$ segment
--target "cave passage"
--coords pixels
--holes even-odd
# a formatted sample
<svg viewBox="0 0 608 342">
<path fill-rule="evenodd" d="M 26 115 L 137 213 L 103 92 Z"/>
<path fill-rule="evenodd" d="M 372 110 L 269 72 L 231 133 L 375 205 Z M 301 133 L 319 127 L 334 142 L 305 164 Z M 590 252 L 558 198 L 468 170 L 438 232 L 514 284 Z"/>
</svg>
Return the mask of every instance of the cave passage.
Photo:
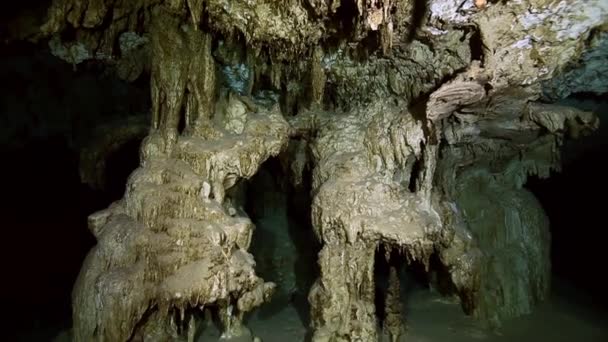
<svg viewBox="0 0 608 342">
<path fill-rule="evenodd" d="M 606 176 L 608 169 L 603 156 L 608 145 L 603 144 L 595 146 L 579 156 L 571 163 L 565 165 L 561 173 L 557 173 L 546 179 L 530 178 L 525 186 L 534 193 L 543 207 L 549 219 L 552 238 L 551 253 L 553 275 L 557 278 L 566 281 L 581 293 L 587 293 L 594 304 L 608 309 L 608 296 L 605 290 L 605 283 L 598 281 L 601 270 L 605 268 L 604 260 L 606 260 L 605 252 L 608 232 L 605 228 L 606 219 L 605 214 L 605 197 L 608 190 Z"/>
<path fill-rule="evenodd" d="M 547 180 L 536 177 L 529 177 L 525 187 L 532 192 L 541 204 L 550 222 L 551 240 L 551 265 L 554 278 L 552 287 L 554 292 L 570 293 L 574 292 L 591 305 L 602 311 L 608 310 L 608 299 L 603 282 L 598 280 L 598 271 L 605 269 L 605 243 L 608 239 L 608 232 L 605 228 L 605 197 L 608 190 L 608 182 L 606 176 L 608 169 L 604 158 L 608 145 L 608 134 L 605 123 L 608 118 L 608 103 L 605 96 L 601 98 L 577 93 L 562 101 L 564 104 L 595 112 L 600 119 L 600 128 L 590 135 L 566 142 L 561 153 L 563 164 L 561 172 L 555 172 Z"/>
<path fill-rule="evenodd" d="M 314 235 L 310 219 L 310 173 L 306 174 L 304 185 L 296 188 L 290 184 L 278 158 L 271 158 L 263 164 L 257 174 L 246 183 L 246 197 L 245 210 L 256 226 L 254 231 L 250 250 L 256 261 L 256 271 L 263 279 L 277 283 L 277 290 L 270 302 L 260 307 L 257 313 L 261 319 L 269 318 L 290 304 L 294 306 L 304 326 L 308 326 L 309 318 L 309 306 L 307 298 L 310 288 L 318 276 L 317 257 L 320 247 Z"/>
</svg>

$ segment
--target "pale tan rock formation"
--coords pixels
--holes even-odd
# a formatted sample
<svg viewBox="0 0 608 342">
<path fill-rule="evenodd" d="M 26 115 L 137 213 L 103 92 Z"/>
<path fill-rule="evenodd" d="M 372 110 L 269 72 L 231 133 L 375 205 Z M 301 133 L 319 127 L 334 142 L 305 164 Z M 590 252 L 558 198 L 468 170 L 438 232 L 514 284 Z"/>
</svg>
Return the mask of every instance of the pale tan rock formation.
<svg viewBox="0 0 608 342">
<path fill-rule="evenodd" d="M 141 146 L 141 166 L 130 177 L 124 198 L 105 210 L 90 216 L 89 226 L 99 242 L 85 261 L 73 293 L 74 319 L 74 338 L 78 341 L 122 341 L 131 339 L 158 340 L 176 339 L 180 335 L 193 337 L 194 331 L 184 332 L 183 326 L 195 327 L 188 310 L 211 305 L 217 306 L 224 325 L 224 337 L 238 336 L 244 333 L 241 323 L 244 313 L 268 300 L 274 289 L 274 284 L 265 282 L 255 275 L 253 257 L 247 252 L 254 224 L 245 216 L 239 216 L 225 199 L 225 191 L 242 178 L 250 178 L 266 159 L 287 147 L 289 128 L 277 108 L 261 109 L 254 113 L 234 96 L 218 101 L 217 112 L 210 106 L 215 94 L 214 64 L 210 60 L 209 40 L 194 30 L 183 32 L 171 31 L 171 26 L 165 25 L 152 33 L 153 47 L 153 112 L 152 130 Z M 183 34 L 185 43 L 183 50 L 166 46 L 167 32 L 178 37 Z M 187 124 L 183 132 L 178 132 L 178 120 L 186 120 Z M 159 14 L 158 20 L 166 24 L 171 24 L 170 17 Z M 186 100 L 188 104 L 184 115 L 181 110 Z"/>
<path fill-rule="evenodd" d="M 224 134 L 221 138 L 203 139 L 195 135 L 178 137 L 173 150 L 167 153 L 158 146 L 162 141 L 160 132 L 152 132 L 141 150 L 148 151 L 141 167 L 130 177 L 125 198 L 109 208 L 90 217 L 90 228 L 98 240 L 98 245 L 90 252 L 74 290 L 74 332 L 76 340 L 126 340 L 136 333 L 136 326 L 150 324 L 143 317 L 150 312 L 158 312 L 157 321 L 168 324 L 173 316 L 167 314 L 173 310 L 182 313 L 181 324 L 185 310 L 213 304 L 221 306 L 220 312 L 225 316 L 227 329 L 237 330 L 244 313 L 266 301 L 272 292 L 274 284 L 265 283 L 254 274 L 254 259 L 247 251 L 254 227 L 248 218 L 228 214 L 232 211 L 222 205 L 225 188 L 240 178 L 251 177 L 262 162 L 271 155 L 278 154 L 287 142 L 287 125 L 278 112 L 269 111 L 257 114 L 249 114 L 242 134 L 235 134 L 218 127 Z M 237 333 L 229 330 L 225 334 Z"/>
<path fill-rule="evenodd" d="M 343 114 L 329 113 L 310 113 L 311 119 L 305 121 L 303 116 L 295 117 L 294 126 L 315 122 L 316 138 L 312 148 L 315 167 L 313 174 L 313 223 L 315 231 L 324 244 L 319 257 L 321 276 L 310 292 L 315 341 L 375 340 L 377 336 L 374 303 L 374 253 L 380 244 L 403 250 L 408 259 L 428 264 L 431 254 L 443 244 L 449 246 L 465 245 L 468 237 L 451 226 L 444 230 L 447 208 L 437 205 L 438 211 L 428 204 L 432 199 L 408 190 L 412 179 L 417 177 L 413 167 L 417 160 L 422 159 L 425 137 L 422 126 L 408 113 L 395 106 L 387 106 L 379 103 L 364 110 Z M 460 263 L 459 285 L 465 289 L 472 286 L 474 276 L 475 254 L 462 249 L 458 259 L 451 260 L 447 263 Z"/>
<path fill-rule="evenodd" d="M 225 316 L 227 334 L 236 334 L 243 314 L 267 300 L 274 287 L 273 283 L 265 283 L 254 274 L 254 259 L 247 251 L 254 227 L 248 218 L 228 214 L 232 211 L 222 205 L 225 188 L 240 178 L 251 177 L 262 162 L 271 155 L 278 154 L 287 142 L 287 125 L 278 112 L 270 111 L 256 114 L 249 114 L 242 134 L 234 134 L 217 126 L 218 131 L 226 132 L 221 138 L 203 139 L 195 135 L 178 137 L 173 149 L 167 153 L 156 144 L 163 144 L 160 132 L 152 132 L 141 149 L 147 152 L 141 166 L 130 177 L 125 198 L 109 208 L 90 217 L 90 228 L 98 240 L 98 245 L 90 252 L 74 290 L 74 334 L 76 340 L 126 340 L 146 327 L 151 322 L 169 324 L 173 316 L 168 312 L 177 311 L 183 316 L 176 324 L 183 324 L 185 310 L 213 304 L 219 305 L 221 314 Z M 157 313 L 157 322 L 144 319 L 144 314 Z"/>
</svg>

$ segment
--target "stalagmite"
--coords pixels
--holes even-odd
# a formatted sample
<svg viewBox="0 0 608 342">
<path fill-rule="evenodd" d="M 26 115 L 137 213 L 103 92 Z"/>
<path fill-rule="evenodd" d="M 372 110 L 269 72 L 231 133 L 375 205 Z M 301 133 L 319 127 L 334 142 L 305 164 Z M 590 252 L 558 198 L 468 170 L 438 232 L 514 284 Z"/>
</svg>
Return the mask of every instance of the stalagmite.
<svg viewBox="0 0 608 342">
<path fill-rule="evenodd" d="M 196 330 L 196 322 L 194 316 L 195 315 L 190 315 L 190 318 L 188 323 L 187 334 L 187 342 L 194 342 L 195 338 Z"/>
<path fill-rule="evenodd" d="M 272 86 L 276 89 L 281 89 L 282 71 L 282 67 L 281 63 L 277 61 L 278 62 L 271 62 L 270 78 L 271 80 Z"/>
<path fill-rule="evenodd" d="M 386 312 L 384 322 L 384 330 L 389 336 L 390 342 L 399 342 L 401 337 L 405 331 L 405 327 L 404 316 L 402 310 L 402 302 L 400 292 L 400 284 L 398 274 L 395 267 L 391 265 L 389 273 L 389 285 L 386 297 L 386 303 L 385 307 Z"/>
<path fill-rule="evenodd" d="M 393 22 L 389 22 L 382 25 L 380 33 L 381 47 L 383 54 L 387 55 L 392 47 L 393 43 Z"/>
</svg>

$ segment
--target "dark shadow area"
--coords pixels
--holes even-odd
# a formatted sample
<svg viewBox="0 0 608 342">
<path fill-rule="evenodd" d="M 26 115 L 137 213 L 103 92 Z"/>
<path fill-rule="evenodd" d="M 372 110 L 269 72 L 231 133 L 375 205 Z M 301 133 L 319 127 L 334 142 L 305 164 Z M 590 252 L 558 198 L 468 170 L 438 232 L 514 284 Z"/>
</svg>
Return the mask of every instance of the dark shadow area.
<svg viewBox="0 0 608 342">
<path fill-rule="evenodd" d="M 303 185 L 296 188 L 291 185 L 278 158 L 271 158 L 263 164 L 257 174 L 247 182 L 245 210 L 256 226 L 253 236 L 250 250 L 256 261 L 256 271 L 263 279 L 277 283 L 277 291 L 273 297 L 271 303 L 263 305 L 257 312 L 260 319 L 269 319 L 278 314 L 289 305 L 294 305 L 304 326 L 309 326 L 309 304 L 307 298 L 310 288 L 318 276 L 317 255 L 321 248 L 314 235 L 310 219 L 310 171 L 305 174 Z"/>
<path fill-rule="evenodd" d="M 3 322 L 8 328 L 3 337 L 10 341 L 51 341 L 61 330 L 71 327 L 71 291 L 85 256 L 96 242 L 87 227 L 87 216 L 105 207 L 122 196 L 127 177 L 137 165 L 139 140 L 127 144 L 108 157 L 106 173 L 108 187 L 103 191 L 97 191 L 82 183 L 79 175 L 80 149 L 88 144 L 96 128 L 111 121 L 135 114 L 147 112 L 149 107 L 149 85 L 141 84 L 134 86 L 110 76 L 103 76 L 98 66 L 82 64 L 75 72 L 72 66 L 50 55 L 45 41 L 38 44 L 19 42 L 1 46 L 0 61 L 0 80 L 3 85 L 0 103 L 0 178 L 3 182 L 2 239 L 5 245 L 1 253 L 3 275 L 1 300 L 7 313 Z"/>
<path fill-rule="evenodd" d="M 423 160 L 420 158 L 415 161 L 412 167 L 408 184 L 408 190 L 413 193 L 417 191 L 421 185 L 422 170 Z"/>
<path fill-rule="evenodd" d="M 470 33 L 469 44 L 471 52 L 471 59 L 479 61 L 483 64 L 484 60 L 484 51 L 485 47 L 482 40 L 479 30 L 475 29 Z"/>
<path fill-rule="evenodd" d="M 137 165 L 139 140 L 133 141 L 114 153 L 107 161 L 107 175 L 108 179 L 106 191 L 95 191 L 80 182 L 78 171 L 78 154 L 69 148 L 62 137 L 54 137 L 29 143 L 19 150 L 6 150 L 1 153 L 4 166 L 0 172 L 0 177 L 5 183 L 3 191 L 4 198 L 3 221 L 5 246 L 2 250 L 3 277 L 2 300 L 9 312 L 7 324 L 9 340 L 38 341 L 49 341 L 57 335 L 60 330 L 71 328 L 71 291 L 85 256 L 95 243 L 95 239 L 87 228 L 87 216 L 106 207 L 113 201 L 122 197 L 127 177 Z"/>
<path fill-rule="evenodd" d="M 357 22 L 359 15 L 356 2 L 352 1 L 347 1 L 342 3 L 337 9 L 330 22 L 333 26 L 331 29 L 336 33 L 328 36 L 334 41 L 327 41 L 325 45 L 332 46 L 337 46 L 340 41 L 349 39 L 355 34 Z"/>
<path fill-rule="evenodd" d="M 109 201 L 110 200 L 116 200 L 123 197 L 128 178 L 131 174 L 139 165 L 139 151 L 141 143 L 141 139 L 134 139 L 121 146 L 107 157 L 105 164 L 106 168 L 105 173 L 105 187 L 104 191 Z"/>
<path fill-rule="evenodd" d="M 416 34 L 418 30 L 423 24 L 425 19 L 428 12 L 428 4 L 426 0 L 414 0 L 414 5 L 412 13 L 412 17 L 410 26 L 409 26 L 407 35 L 406 42 L 411 43 L 415 38 Z"/>
<path fill-rule="evenodd" d="M 290 225 L 289 233 L 293 241 L 298 242 L 295 244 L 298 257 L 293 268 L 296 275 L 297 290 L 293 295 L 291 299 L 297 309 L 302 321 L 306 327 L 310 326 L 310 311 L 308 299 L 308 295 L 311 287 L 319 276 L 320 270 L 317 262 L 319 253 L 321 249 L 321 245 L 314 234 L 311 218 L 312 192 L 312 170 L 308 168 L 304 170 L 303 179 L 303 184 L 296 188 L 291 188 L 289 200 L 288 214 L 292 219 L 295 224 Z"/>
<path fill-rule="evenodd" d="M 2 100 L 0 106 L 0 144 L 16 148 L 32 140 L 55 136 L 63 136 L 71 149 L 79 149 L 87 144 L 97 127 L 109 122 L 118 121 L 126 117 L 146 114 L 151 106 L 149 86 L 149 81 L 143 82 L 128 83 L 117 78 L 114 73 L 103 70 L 103 64 L 96 61 L 85 62 L 77 66 L 75 72 L 72 65 L 53 56 L 45 42 L 38 44 L 18 42 L 1 47 L 0 60 L 0 79 L 2 83 Z"/>
<path fill-rule="evenodd" d="M 4 8 L 0 13 L 0 50 L 3 44 L 10 43 L 19 40 L 31 39 L 39 35 L 39 27 L 45 23 L 47 11 L 53 0 L 19 0 L 21 1 L 11 3 L 9 7 Z"/>
<path fill-rule="evenodd" d="M 62 138 L 50 138 L 31 142 L 20 150 L 2 151 L 3 166 L 0 178 L 5 182 L 4 191 L 3 241 L 7 245 L 2 249 L 3 277 L 2 303 L 8 303 L 8 321 L 3 322 L 10 328 L 9 335 L 18 340 L 42 341 L 52 339 L 60 329 L 71 327 L 71 290 L 85 255 L 94 244 L 94 238 L 87 229 L 87 215 L 107 205 L 106 199 L 80 183 L 77 154 L 70 150 Z"/>
<path fill-rule="evenodd" d="M 383 326 L 385 315 L 385 303 L 389 280 L 389 271 L 392 263 L 386 259 L 386 249 L 384 245 L 381 245 L 376 251 L 374 261 L 374 269 L 375 293 L 375 308 L 379 326 Z"/>
<path fill-rule="evenodd" d="M 580 299 L 604 312 L 608 312 L 608 294 L 601 278 L 601 270 L 605 268 L 605 242 L 608 237 L 608 232 L 605 228 L 604 197 L 608 190 L 608 168 L 604 158 L 608 144 L 608 138 L 606 120 L 608 112 L 607 98 L 589 94 L 577 93 L 566 99 L 562 100 L 561 104 L 593 112 L 600 117 L 600 128 L 589 136 L 567 141 L 561 150 L 563 166 L 561 172 L 552 174 L 548 179 L 529 178 L 525 187 L 534 193 L 545 211 L 549 220 L 552 240 L 551 249 L 552 272 L 555 279 L 552 286 L 552 293 L 565 294 L 575 292 Z"/>
<path fill-rule="evenodd" d="M 566 280 L 581 291 L 588 294 L 595 304 L 608 308 L 608 297 L 604 283 L 601 279 L 606 260 L 605 251 L 608 232 L 605 228 L 605 215 L 606 205 L 605 196 L 608 190 L 608 168 L 604 156 L 608 145 L 602 144 L 590 148 L 564 167 L 562 172 L 555 174 L 549 179 L 541 180 L 531 177 L 526 186 L 540 201 L 550 221 L 552 238 L 551 255 L 553 272 L 555 276 Z"/>
</svg>

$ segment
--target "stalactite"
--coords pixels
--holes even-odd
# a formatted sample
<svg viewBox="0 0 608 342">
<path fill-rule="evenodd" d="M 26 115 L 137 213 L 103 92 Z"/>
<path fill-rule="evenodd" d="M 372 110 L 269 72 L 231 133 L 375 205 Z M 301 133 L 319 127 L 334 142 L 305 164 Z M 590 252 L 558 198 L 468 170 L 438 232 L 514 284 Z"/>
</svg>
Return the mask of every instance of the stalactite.
<svg viewBox="0 0 608 342">
<path fill-rule="evenodd" d="M 272 61 L 271 59 L 270 73 L 270 77 L 272 85 L 274 89 L 279 90 L 281 89 L 282 77 L 282 66 L 281 62 L 277 61 Z"/>
<path fill-rule="evenodd" d="M 198 104 L 195 97 L 194 93 L 187 92 L 186 96 L 184 114 L 185 112 L 184 124 L 185 122 L 184 133 L 190 134 L 193 127 L 193 123 L 195 122 L 194 118 L 196 118 L 198 114 Z"/>
<path fill-rule="evenodd" d="M 192 52 L 192 61 L 190 65 L 189 80 L 189 87 L 191 92 L 196 100 L 197 115 L 191 119 L 194 129 L 199 136 L 204 136 L 204 129 L 208 126 L 213 114 L 215 107 L 216 77 L 216 68 L 214 59 L 212 55 L 212 49 L 213 39 L 211 34 L 198 31 L 193 33 L 191 38 L 193 47 Z"/>
<path fill-rule="evenodd" d="M 204 0 L 187 0 L 188 5 L 190 14 L 192 19 L 193 27 L 194 25 L 195 30 L 198 30 L 203 16 L 204 15 L 203 10 Z"/>
<path fill-rule="evenodd" d="M 321 46 L 317 46 L 314 50 L 311 60 L 311 67 L 310 71 L 311 83 L 311 98 L 313 106 L 320 106 L 323 100 L 324 92 L 325 88 L 326 78 L 325 71 L 323 70 L 322 61 L 324 55 L 323 50 Z"/>
<path fill-rule="evenodd" d="M 186 37 L 180 30 L 179 21 L 167 13 L 161 13 L 156 17 L 155 28 L 151 33 L 152 51 L 152 105 L 153 121 L 158 122 L 152 127 L 158 127 L 164 140 L 165 152 L 169 152 L 179 136 L 177 131 L 184 100 L 188 73 L 188 59 L 183 57 L 189 55 Z"/>
<path fill-rule="evenodd" d="M 426 210 L 430 210 L 431 207 L 433 184 L 438 156 L 439 150 L 439 146 L 429 141 L 425 144 L 424 149 L 423 158 L 424 162 L 421 174 L 422 178 L 420 184 L 420 192 L 423 199 Z"/>
<path fill-rule="evenodd" d="M 259 74 L 260 70 L 257 70 L 256 62 L 260 52 L 259 48 L 253 47 L 247 49 L 246 54 L 246 62 L 248 73 L 247 83 L 245 87 L 245 94 L 243 95 L 251 96 L 255 81 L 256 81 L 256 75 Z"/>
<path fill-rule="evenodd" d="M 195 342 L 196 329 L 197 325 L 196 324 L 196 320 L 194 315 L 190 314 L 190 316 L 187 329 L 187 342 Z"/>
<path fill-rule="evenodd" d="M 389 22 L 382 25 L 380 31 L 380 43 L 383 55 L 388 55 L 389 52 L 392 47 L 393 43 L 393 22 Z"/>
<path fill-rule="evenodd" d="M 318 309 L 318 315 L 313 315 L 313 325 L 316 329 L 313 341 L 320 341 L 329 336 L 341 336 L 348 334 L 353 340 L 370 341 L 377 341 L 377 324 L 374 305 L 375 289 L 373 274 L 376 244 L 359 241 L 352 244 L 336 241 L 337 245 L 326 245 L 320 253 L 319 263 L 321 268 L 323 287 L 313 287 L 310 298 L 313 310 Z M 354 313 L 345 316 L 345 312 Z"/>
</svg>

